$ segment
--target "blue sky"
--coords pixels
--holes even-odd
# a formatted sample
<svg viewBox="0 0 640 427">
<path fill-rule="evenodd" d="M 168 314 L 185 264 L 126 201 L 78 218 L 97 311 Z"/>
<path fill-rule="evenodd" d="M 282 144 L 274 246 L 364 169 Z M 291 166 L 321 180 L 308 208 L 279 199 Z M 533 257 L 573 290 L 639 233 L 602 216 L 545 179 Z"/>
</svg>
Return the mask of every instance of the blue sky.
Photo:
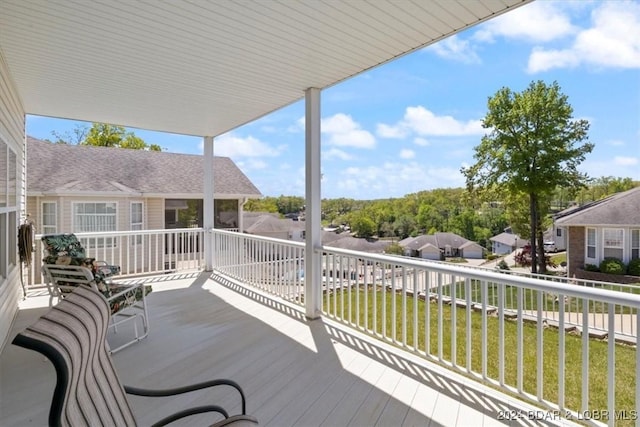
<svg viewBox="0 0 640 427">
<path fill-rule="evenodd" d="M 534 80 L 557 81 L 574 109 L 574 117 L 587 119 L 591 125 L 588 139 L 596 145 L 580 169 L 593 177 L 607 176 L 626 177 L 640 181 L 640 1 L 549 1 L 539 0 L 431 46 L 322 91 L 322 197 L 365 199 L 396 197 L 422 190 L 465 186 L 459 168 L 473 163 L 473 150 L 484 133 L 480 123 L 487 111 L 487 99 L 503 86 L 521 92 Z M 265 195 L 304 195 L 304 103 L 299 102 L 217 138 L 215 144 L 215 155 L 230 156 Z M 132 129 L 148 143 L 156 143 L 169 152 L 202 154 L 202 142 L 200 138 Z M 27 116 L 27 134 L 39 138 L 52 138 L 51 131 L 62 133 L 72 130 L 79 122 Z"/>
</svg>

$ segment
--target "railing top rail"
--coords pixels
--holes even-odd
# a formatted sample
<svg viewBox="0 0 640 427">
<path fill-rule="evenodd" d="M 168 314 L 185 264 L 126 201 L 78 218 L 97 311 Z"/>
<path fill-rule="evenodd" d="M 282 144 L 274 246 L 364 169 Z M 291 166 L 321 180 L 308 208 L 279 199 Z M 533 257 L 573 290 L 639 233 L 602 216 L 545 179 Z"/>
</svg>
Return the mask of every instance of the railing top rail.
<svg viewBox="0 0 640 427">
<path fill-rule="evenodd" d="M 236 231 L 231 231 L 220 229 L 213 229 L 213 232 L 218 234 L 232 236 L 236 237 L 240 236 L 245 239 L 254 240 L 273 243 L 273 244 L 304 248 L 306 243 L 281 239 L 251 234 L 244 233 L 240 233 Z"/>
<path fill-rule="evenodd" d="M 98 232 L 83 232 L 73 233 L 79 238 L 108 237 L 112 237 L 132 235 L 164 234 L 179 233 L 191 232 L 192 233 L 202 232 L 204 228 L 178 228 L 174 229 L 166 229 L 122 231 Z M 34 235 L 36 240 L 40 240 L 44 233 Z"/>
<path fill-rule="evenodd" d="M 520 276 L 483 269 L 461 268 L 457 265 L 425 260 L 416 260 L 387 255 L 366 253 L 327 246 L 323 246 L 321 250 L 325 252 L 374 261 L 376 262 L 449 274 L 456 276 L 495 283 L 502 283 L 513 286 L 530 288 L 540 291 L 584 298 L 633 307 L 640 309 L 640 295 L 625 292 L 621 292 L 578 285 Z"/>
</svg>

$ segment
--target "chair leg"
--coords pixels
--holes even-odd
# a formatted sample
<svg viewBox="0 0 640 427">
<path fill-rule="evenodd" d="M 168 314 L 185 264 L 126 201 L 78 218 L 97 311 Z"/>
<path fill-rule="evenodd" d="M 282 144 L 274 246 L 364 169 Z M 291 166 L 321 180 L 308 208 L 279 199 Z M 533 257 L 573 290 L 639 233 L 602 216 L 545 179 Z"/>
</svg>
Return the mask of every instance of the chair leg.
<svg viewBox="0 0 640 427">
<path fill-rule="evenodd" d="M 112 354 L 117 352 L 147 337 L 149 333 L 149 329 L 148 312 L 146 302 L 146 297 L 143 292 L 142 299 L 138 301 L 134 304 L 124 309 L 122 313 L 114 313 L 112 316 L 112 320 L 113 324 L 109 326 L 110 330 L 112 327 L 117 334 L 117 328 L 119 324 L 132 320 L 133 320 L 134 334 L 134 338 L 120 346 L 111 350 Z M 142 323 L 142 335 L 139 334 L 138 325 L 138 318 Z M 125 319 L 119 320 L 115 320 L 119 317 L 126 317 Z M 123 312 L 131 309 L 132 313 L 125 313 Z"/>
</svg>

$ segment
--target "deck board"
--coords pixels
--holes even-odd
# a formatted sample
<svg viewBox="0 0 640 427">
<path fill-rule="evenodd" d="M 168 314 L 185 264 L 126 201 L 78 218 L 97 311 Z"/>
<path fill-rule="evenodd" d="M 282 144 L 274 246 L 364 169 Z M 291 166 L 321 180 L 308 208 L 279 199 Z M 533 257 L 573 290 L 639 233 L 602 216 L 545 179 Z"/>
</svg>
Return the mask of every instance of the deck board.
<svg viewBox="0 0 640 427">
<path fill-rule="evenodd" d="M 508 408 L 514 400 L 478 384 L 468 385 L 470 380 L 328 319 L 307 320 L 301 308 L 245 288 L 232 282 L 201 274 L 188 277 L 150 279 L 154 290 L 148 297 L 151 330 L 148 338 L 115 354 L 114 362 L 123 382 L 132 385 L 157 388 L 172 387 L 214 378 L 229 377 L 241 384 L 247 395 L 249 413 L 257 417 L 263 426 L 377 426 L 497 425 L 496 415 L 498 408 Z M 0 355 L 0 425 L 41 426 L 46 424 L 51 395 L 55 382 L 55 374 L 49 362 L 35 352 L 8 345 Z M 187 405 L 216 402 L 234 412 L 240 411 L 239 396 L 225 387 L 203 394 L 192 394 L 169 399 L 129 397 L 140 425 L 146 425 Z M 14 334 L 32 322 L 45 309 L 34 307 L 34 298 L 20 310 L 12 329 Z M 201 425 L 215 420 L 196 417 L 181 425 Z"/>
</svg>

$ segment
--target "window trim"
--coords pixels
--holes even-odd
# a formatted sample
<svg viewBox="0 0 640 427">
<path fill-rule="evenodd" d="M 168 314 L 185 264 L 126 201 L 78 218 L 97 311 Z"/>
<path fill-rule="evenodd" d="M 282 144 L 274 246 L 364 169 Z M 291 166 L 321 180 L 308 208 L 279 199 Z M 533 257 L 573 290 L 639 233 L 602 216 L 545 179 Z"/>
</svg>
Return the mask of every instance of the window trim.
<svg viewBox="0 0 640 427">
<path fill-rule="evenodd" d="M 144 222 L 145 216 L 144 212 L 145 206 L 144 201 L 131 201 L 129 205 L 129 225 L 130 231 L 140 231 L 144 230 Z M 140 222 L 134 222 L 133 219 L 134 214 L 133 209 L 134 205 L 140 205 Z M 142 243 L 142 236 L 138 234 L 131 242 L 132 245 L 138 245 Z M 133 228 L 138 226 L 141 228 Z"/>
<path fill-rule="evenodd" d="M 634 228 L 630 229 L 630 236 L 629 247 L 630 251 L 629 256 L 629 260 L 637 259 L 640 258 L 640 228 L 636 229 L 637 228 Z M 634 232 L 637 236 L 636 238 L 637 246 L 633 246 L 634 240 Z M 636 252 L 636 256 L 634 259 L 634 249 Z"/>
<path fill-rule="evenodd" d="M 76 214 L 76 206 L 82 204 L 115 204 L 115 229 L 107 232 L 117 232 L 119 229 L 119 205 L 118 201 L 114 200 L 75 200 L 71 202 L 71 225 L 73 232 L 81 233 L 84 232 L 90 233 L 99 231 L 77 231 Z M 110 249 L 117 248 L 118 244 L 117 241 L 119 240 L 115 237 L 111 237 L 111 245 L 101 244 L 103 245 L 97 244 L 97 248 L 91 247 L 90 249 Z M 87 249 L 89 249 L 89 245 L 92 242 L 87 242 Z"/>
<path fill-rule="evenodd" d="M 17 227 L 20 221 L 19 216 L 22 213 L 20 208 L 22 195 L 21 190 L 21 173 L 20 160 L 22 156 L 4 135 L 0 131 L 0 150 L 5 151 L 0 157 L 5 163 L 1 169 L 6 169 L 5 176 L 1 177 L 0 183 L 3 187 L 0 193 L 3 197 L 0 201 L 0 287 L 6 284 L 7 280 L 18 265 L 17 232 Z M 10 176 L 12 172 L 15 176 Z"/>
<path fill-rule="evenodd" d="M 594 228 L 586 227 L 585 232 L 585 258 L 592 260 L 597 260 L 597 230 Z M 591 246 L 589 243 L 589 234 L 591 230 L 593 233 L 593 243 Z M 593 257 L 589 256 L 589 248 L 593 247 Z"/>
<path fill-rule="evenodd" d="M 625 251 L 625 232 L 624 228 L 617 227 L 615 228 L 608 227 L 602 229 L 602 253 L 603 258 L 609 257 L 606 255 L 607 249 L 615 250 L 620 252 L 620 256 L 614 257 L 624 261 Z M 619 235 L 619 242 L 614 245 L 608 243 L 614 240 L 611 239 L 607 240 L 607 232 L 615 232 L 615 234 Z"/>
<path fill-rule="evenodd" d="M 41 219 L 40 224 L 42 232 L 41 234 L 56 234 L 58 229 L 58 201 L 41 201 L 40 209 L 41 215 Z M 44 223 L 45 218 L 44 205 L 47 204 L 54 205 L 54 225 L 48 225 Z M 53 228 L 53 231 L 46 231 L 46 227 Z"/>
</svg>

